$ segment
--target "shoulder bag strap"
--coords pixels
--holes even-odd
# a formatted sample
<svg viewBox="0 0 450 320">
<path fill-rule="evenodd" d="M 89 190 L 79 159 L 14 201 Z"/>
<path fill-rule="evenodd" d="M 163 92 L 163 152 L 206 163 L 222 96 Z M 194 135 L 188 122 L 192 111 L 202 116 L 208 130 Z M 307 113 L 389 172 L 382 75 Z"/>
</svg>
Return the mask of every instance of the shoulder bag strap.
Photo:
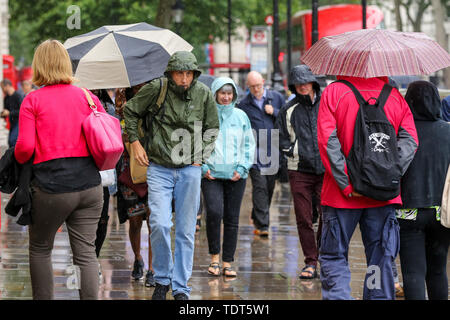
<svg viewBox="0 0 450 320">
<path fill-rule="evenodd" d="M 162 119 L 165 113 L 164 101 L 165 101 L 167 95 L 168 85 L 168 80 L 166 77 L 162 77 L 161 79 L 160 77 L 160 91 L 156 104 L 158 107 L 158 114 L 160 112 L 161 112 L 160 119 Z M 159 111 L 160 110 L 161 108 L 161 111 Z"/>
<path fill-rule="evenodd" d="M 157 112 L 152 116 L 148 118 L 145 119 L 146 129 L 151 132 L 152 132 L 153 128 L 153 117 L 156 117 L 161 111 L 160 119 L 162 119 L 164 115 L 165 111 L 164 102 L 166 98 L 168 89 L 168 79 L 165 77 L 160 77 L 159 80 L 160 84 L 159 95 L 157 99 L 156 104 L 158 108 Z"/>
<path fill-rule="evenodd" d="M 97 107 L 93 100 L 91 96 L 85 88 L 81 88 L 85 94 L 86 97 L 89 104 L 89 108 L 90 107 L 92 111 L 97 112 Z"/>
<path fill-rule="evenodd" d="M 158 98 L 156 102 L 156 106 L 157 105 L 159 109 L 163 103 L 166 97 L 168 86 L 168 80 L 166 77 L 162 77 L 161 79 L 160 77 L 160 90 Z"/>
</svg>

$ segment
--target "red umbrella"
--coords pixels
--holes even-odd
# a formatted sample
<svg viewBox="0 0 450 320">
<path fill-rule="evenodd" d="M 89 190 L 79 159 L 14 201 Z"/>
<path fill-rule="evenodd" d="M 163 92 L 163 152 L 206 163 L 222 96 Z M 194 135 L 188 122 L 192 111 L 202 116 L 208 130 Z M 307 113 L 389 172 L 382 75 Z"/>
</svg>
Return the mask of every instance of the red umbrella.
<svg viewBox="0 0 450 320">
<path fill-rule="evenodd" d="M 446 67 L 450 66 L 450 55 L 435 41 L 423 33 L 413 32 L 401 32 L 377 29 L 364 29 L 322 38 L 316 43 L 301 57 L 301 61 L 310 67 L 313 72 L 317 74 L 352 76 L 366 78 L 382 76 L 409 75 L 427 75 Z"/>
</svg>

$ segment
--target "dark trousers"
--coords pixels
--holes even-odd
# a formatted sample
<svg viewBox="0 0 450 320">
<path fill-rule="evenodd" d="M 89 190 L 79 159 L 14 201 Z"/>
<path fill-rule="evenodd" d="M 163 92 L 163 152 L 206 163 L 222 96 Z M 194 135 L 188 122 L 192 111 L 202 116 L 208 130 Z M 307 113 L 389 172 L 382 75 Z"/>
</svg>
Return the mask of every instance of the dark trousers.
<svg viewBox="0 0 450 320">
<path fill-rule="evenodd" d="M 102 185 L 78 192 L 54 194 L 45 193 L 38 188 L 33 188 L 32 201 L 32 208 L 33 222 L 29 227 L 29 258 L 33 300 L 52 300 L 54 296 L 54 277 L 51 257 L 55 236 L 60 226 L 65 222 L 67 227 L 71 247 L 73 255 L 73 264 L 80 268 L 80 299 L 98 299 L 99 276 L 98 271 L 98 263 L 95 252 L 95 240 L 97 227 L 103 205 L 102 188 Z"/>
<path fill-rule="evenodd" d="M 18 124 L 14 125 L 15 126 L 10 127 L 10 131 L 8 137 L 8 144 L 10 148 L 15 146 L 16 142 L 18 138 L 18 134 L 19 128 Z"/>
<path fill-rule="evenodd" d="M 394 279 L 392 267 L 392 261 L 397 256 L 399 248 L 399 227 L 395 215 L 395 210 L 393 205 L 380 207 L 359 209 L 341 209 L 323 206 L 323 227 L 322 231 L 319 257 L 322 288 L 322 296 L 324 300 L 352 300 L 350 284 L 351 276 L 348 261 L 349 244 L 355 228 L 359 224 L 366 257 L 367 270 L 364 282 L 363 300 L 395 300 L 395 294 Z"/>
<path fill-rule="evenodd" d="M 306 265 L 316 266 L 318 259 L 318 247 L 316 241 L 318 244 L 320 237 L 320 225 L 316 239 L 313 227 L 313 214 L 312 199 L 314 194 L 319 204 L 323 180 L 323 175 L 318 175 L 289 170 L 289 180 L 293 197 L 298 233 L 304 256 Z M 318 205 L 319 223 L 321 222 L 321 207 Z"/>
<path fill-rule="evenodd" d="M 109 217 L 108 213 L 109 209 L 109 203 L 110 195 L 108 187 L 103 187 L 103 206 L 100 219 L 98 223 L 98 224 L 95 243 L 96 253 L 97 258 L 99 257 L 102 246 L 106 237 Z"/>
<path fill-rule="evenodd" d="M 411 220 L 399 219 L 400 229 L 400 257 L 405 299 L 410 300 L 425 300 L 425 283 L 429 300 L 448 300 L 448 280 L 446 272 L 447 258 L 450 240 L 450 230 L 441 225 L 436 219 L 436 214 L 435 209 L 419 209 L 416 220 Z"/>
<path fill-rule="evenodd" d="M 246 179 L 241 179 L 235 182 L 228 180 L 217 179 L 215 180 L 202 179 L 202 189 L 206 211 L 206 227 L 209 250 L 209 253 L 213 255 L 220 253 L 221 230 L 221 222 L 223 218 L 223 248 L 222 261 L 227 262 L 233 262 L 237 243 L 240 209 L 246 185 Z"/>
<path fill-rule="evenodd" d="M 277 175 L 262 175 L 260 171 L 252 167 L 249 171 L 252 183 L 252 197 L 253 207 L 251 216 L 254 224 L 257 229 L 263 230 L 267 230 L 269 227 L 269 223 L 270 219 L 269 215 L 269 211 L 275 185 Z"/>
</svg>

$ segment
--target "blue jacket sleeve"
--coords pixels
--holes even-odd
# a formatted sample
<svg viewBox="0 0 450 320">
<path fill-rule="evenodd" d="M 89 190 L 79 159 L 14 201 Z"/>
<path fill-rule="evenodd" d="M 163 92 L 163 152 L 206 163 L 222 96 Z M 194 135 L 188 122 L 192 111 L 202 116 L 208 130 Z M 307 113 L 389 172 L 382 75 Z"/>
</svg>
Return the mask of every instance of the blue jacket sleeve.
<svg viewBox="0 0 450 320">
<path fill-rule="evenodd" d="M 244 121 L 243 133 L 240 154 L 239 152 L 240 157 L 236 171 L 242 176 L 247 173 L 248 173 L 253 164 L 254 156 L 256 145 L 252 130 L 250 121 L 246 115 L 242 114 Z"/>
<path fill-rule="evenodd" d="M 283 96 L 283 95 L 276 91 L 273 91 L 274 95 L 276 98 L 277 99 L 273 99 L 277 102 L 273 103 L 274 112 L 273 115 L 275 118 L 277 117 L 279 112 L 284 104 L 285 104 L 285 100 Z"/>
</svg>

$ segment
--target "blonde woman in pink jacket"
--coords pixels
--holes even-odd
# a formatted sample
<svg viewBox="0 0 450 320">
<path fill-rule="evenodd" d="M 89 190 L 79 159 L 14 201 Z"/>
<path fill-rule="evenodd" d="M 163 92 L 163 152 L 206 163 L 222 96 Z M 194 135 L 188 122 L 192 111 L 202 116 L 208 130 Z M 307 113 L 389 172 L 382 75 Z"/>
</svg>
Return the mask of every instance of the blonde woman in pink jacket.
<svg viewBox="0 0 450 320">
<path fill-rule="evenodd" d="M 82 129 L 82 123 L 91 112 L 83 90 L 73 85 L 72 67 L 68 52 L 58 40 L 47 40 L 38 46 L 35 52 L 32 65 L 34 85 L 43 87 L 28 94 L 22 103 L 19 115 L 19 134 L 14 153 L 17 161 L 23 163 L 33 160 L 32 196 L 32 222 L 29 228 L 29 254 L 33 299 L 43 299 L 48 300 L 54 298 L 53 272 L 51 258 L 55 235 L 60 226 L 65 222 L 68 230 L 75 269 L 79 269 L 80 299 L 98 299 L 98 264 L 95 251 L 96 230 L 103 204 L 103 191 L 99 172 L 89 151 Z M 97 97 L 90 93 L 100 113 L 105 111 Z"/>
</svg>

